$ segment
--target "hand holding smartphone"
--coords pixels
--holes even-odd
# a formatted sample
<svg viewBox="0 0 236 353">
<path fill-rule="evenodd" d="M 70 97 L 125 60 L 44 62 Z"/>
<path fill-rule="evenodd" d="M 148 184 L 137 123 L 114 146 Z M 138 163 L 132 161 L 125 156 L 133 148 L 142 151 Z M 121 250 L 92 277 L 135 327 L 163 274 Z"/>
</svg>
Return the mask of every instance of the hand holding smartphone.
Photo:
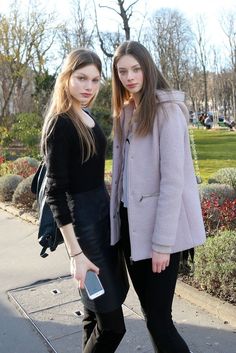
<svg viewBox="0 0 236 353">
<path fill-rule="evenodd" d="M 105 293 L 104 289 L 98 276 L 95 272 L 91 271 L 87 271 L 84 284 L 86 292 L 87 292 L 89 299 L 93 300 L 94 299 L 100 296 Z"/>
</svg>

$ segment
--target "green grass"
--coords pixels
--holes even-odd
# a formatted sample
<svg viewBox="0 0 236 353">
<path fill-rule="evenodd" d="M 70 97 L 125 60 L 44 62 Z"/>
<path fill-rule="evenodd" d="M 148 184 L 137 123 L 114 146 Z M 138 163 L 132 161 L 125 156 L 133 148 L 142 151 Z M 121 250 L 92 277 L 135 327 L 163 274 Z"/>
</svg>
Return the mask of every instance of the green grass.
<svg viewBox="0 0 236 353">
<path fill-rule="evenodd" d="M 193 131 L 196 148 L 198 157 L 198 161 L 200 172 L 201 177 L 204 183 L 206 182 L 210 176 L 220 168 L 231 167 L 236 167 L 236 132 L 223 129 L 214 130 L 194 129 Z M 106 160 L 106 171 L 111 171 L 112 165 L 112 160 Z"/>
<path fill-rule="evenodd" d="M 194 137 L 198 158 L 198 162 L 201 176 L 203 181 L 207 181 L 210 176 L 219 169 L 229 167 L 236 167 L 236 131 L 216 130 L 194 129 Z"/>
</svg>

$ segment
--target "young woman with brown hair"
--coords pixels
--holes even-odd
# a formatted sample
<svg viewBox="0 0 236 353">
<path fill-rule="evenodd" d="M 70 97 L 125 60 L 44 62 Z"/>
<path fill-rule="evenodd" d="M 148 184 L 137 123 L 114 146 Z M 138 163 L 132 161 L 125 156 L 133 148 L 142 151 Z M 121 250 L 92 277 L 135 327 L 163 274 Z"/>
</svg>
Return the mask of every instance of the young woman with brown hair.
<svg viewBox="0 0 236 353">
<path fill-rule="evenodd" d="M 172 304 L 178 271 L 180 252 L 203 243 L 205 239 L 205 234 L 197 185 L 191 156 L 187 122 L 189 118 L 188 111 L 184 103 L 184 93 L 177 91 L 171 90 L 169 84 L 158 69 L 147 49 L 140 42 L 128 41 L 120 45 L 115 52 L 113 60 L 113 73 L 112 90 L 114 122 L 113 169 L 111 200 L 111 230 L 112 244 L 116 244 L 121 239 L 129 273 L 140 302 L 153 343 L 156 353 L 190 353 L 189 349 L 186 343 L 176 330 L 172 320 Z"/>
</svg>

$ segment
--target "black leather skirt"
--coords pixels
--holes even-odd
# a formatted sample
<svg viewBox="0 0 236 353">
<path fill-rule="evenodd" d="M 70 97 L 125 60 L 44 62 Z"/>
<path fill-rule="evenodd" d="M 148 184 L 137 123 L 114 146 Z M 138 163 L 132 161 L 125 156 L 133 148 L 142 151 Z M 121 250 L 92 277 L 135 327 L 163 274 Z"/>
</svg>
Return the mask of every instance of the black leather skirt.
<svg viewBox="0 0 236 353">
<path fill-rule="evenodd" d="M 84 253 L 95 265 L 99 267 L 99 276 L 105 291 L 103 295 L 93 300 L 89 299 L 85 290 L 79 290 L 83 304 L 90 310 L 96 312 L 109 312 L 114 310 L 121 306 L 125 299 L 129 288 L 124 258 L 119 243 L 114 246 L 110 246 L 110 229 L 109 206 L 109 196 L 104 185 L 99 188 L 82 193 L 70 195 L 69 203 L 73 217 L 73 221 L 75 232 L 79 242 L 80 246 Z"/>
</svg>

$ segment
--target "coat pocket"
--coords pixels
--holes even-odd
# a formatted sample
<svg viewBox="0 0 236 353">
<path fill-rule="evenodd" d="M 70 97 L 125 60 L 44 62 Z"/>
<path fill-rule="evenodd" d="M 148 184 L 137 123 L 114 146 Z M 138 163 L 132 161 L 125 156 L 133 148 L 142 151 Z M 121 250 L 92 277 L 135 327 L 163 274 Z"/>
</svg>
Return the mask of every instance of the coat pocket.
<svg viewBox="0 0 236 353">
<path fill-rule="evenodd" d="M 156 192 L 152 193 L 140 195 L 142 196 L 139 198 L 139 202 L 142 202 L 144 199 L 153 197 L 157 197 L 161 194 L 159 192 Z"/>
</svg>

